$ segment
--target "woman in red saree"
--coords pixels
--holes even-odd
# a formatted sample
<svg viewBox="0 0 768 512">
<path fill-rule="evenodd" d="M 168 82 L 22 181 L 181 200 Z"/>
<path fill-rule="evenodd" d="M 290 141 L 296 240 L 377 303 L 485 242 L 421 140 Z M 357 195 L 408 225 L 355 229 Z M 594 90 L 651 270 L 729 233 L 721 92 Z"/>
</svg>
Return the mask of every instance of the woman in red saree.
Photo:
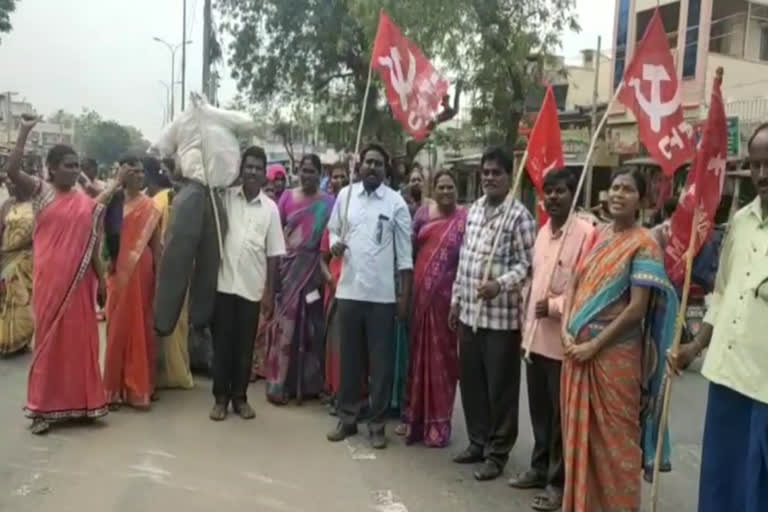
<svg viewBox="0 0 768 512">
<path fill-rule="evenodd" d="M 457 206 L 456 184 L 452 174 L 441 170 L 434 178 L 434 203 L 423 206 L 416 212 L 413 223 L 415 263 L 414 269 L 413 306 L 410 335 L 410 358 L 404 414 L 408 443 L 424 442 L 429 447 L 445 447 L 450 440 L 452 415 L 459 370 L 457 333 L 450 329 L 448 322 L 453 283 L 458 267 L 459 254 L 466 223 L 466 209 Z"/>
<path fill-rule="evenodd" d="M 321 267 L 326 283 L 324 294 L 325 342 L 325 392 L 330 402 L 331 412 L 335 414 L 334 401 L 339 388 L 340 370 L 340 362 L 339 355 L 340 345 L 335 299 L 335 290 L 341 275 L 342 260 L 338 258 L 333 258 L 330 252 L 329 234 L 326 228 L 321 239 L 320 249 L 322 257 Z M 349 184 L 348 172 L 344 163 L 337 163 L 332 167 L 331 171 L 329 192 L 336 198 L 343 187 Z"/>
<path fill-rule="evenodd" d="M 112 251 L 107 287 L 107 346 L 104 373 L 104 380 L 108 403 L 114 409 L 124 403 L 136 408 L 149 408 L 154 391 L 155 351 L 155 339 L 153 327 L 153 304 L 155 285 L 155 265 L 160 251 L 159 224 L 161 213 L 155 206 L 153 200 L 141 192 L 144 182 L 144 172 L 141 160 L 135 157 L 129 157 L 120 162 L 128 170 L 124 182 L 124 195 L 122 221 L 119 231 L 119 244 L 116 256 Z"/>
<path fill-rule="evenodd" d="M 9 159 L 7 169 L 8 176 L 17 188 L 31 194 L 36 220 L 33 242 L 34 260 L 33 291 L 33 305 L 36 321 L 36 341 L 28 381 L 28 396 L 25 408 L 26 415 L 33 420 L 32 432 L 39 435 L 47 432 L 52 422 L 75 419 L 91 419 L 103 416 L 108 412 L 99 365 L 99 336 L 95 308 L 99 280 L 97 247 L 103 206 L 74 188 L 80 172 L 77 154 L 68 146 L 54 146 L 45 160 L 52 178 L 50 183 L 22 173 L 20 166 L 27 137 L 38 120 L 23 115 L 17 144 Z M 115 191 L 113 183 L 99 198 L 104 201 Z"/>
</svg>

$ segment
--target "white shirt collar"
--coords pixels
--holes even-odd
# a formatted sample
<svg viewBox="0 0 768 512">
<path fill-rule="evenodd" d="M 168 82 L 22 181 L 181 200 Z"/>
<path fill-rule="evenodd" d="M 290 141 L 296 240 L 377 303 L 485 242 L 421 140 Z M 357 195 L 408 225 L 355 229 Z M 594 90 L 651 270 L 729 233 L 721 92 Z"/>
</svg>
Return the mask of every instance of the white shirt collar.
<svg viewBox="0 0 768 512">
<path fill-rule="evenodd" d="M 263 187 L 259 192 L 257 196 L 248 202 L 241 184 L 237 189 L 237 195 L 245 199 L 248 204 L 259 204 L 262 202 L 263 192 Z"/>
<path fill-rule="evenodd" d="M 379 199 L 383 199 L 385 192 L 384 188 L 388 186 L 383 183 L 383 182 L 374 190 L 372 194 L 368 194 L 363 183 L 359 181 L 359 183 L 353 185 L 359 185 L 360 189 L 358 193 L 359 196 L 368 195 L 374 195 Z"/>
</svg>

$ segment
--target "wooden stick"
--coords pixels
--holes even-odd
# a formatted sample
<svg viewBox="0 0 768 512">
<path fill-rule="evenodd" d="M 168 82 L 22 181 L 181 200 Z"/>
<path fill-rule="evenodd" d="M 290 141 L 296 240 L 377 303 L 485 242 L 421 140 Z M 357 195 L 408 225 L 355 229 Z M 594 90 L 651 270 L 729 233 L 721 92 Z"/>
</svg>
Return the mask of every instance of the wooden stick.
<svg viewBox="0 0 768 512">
<path fill-rule="evenodd" d="M 358 129 L 356 140 L 355 151 L 355 155 L 359 154 L 362 132 L 369 95 L 370 88 L 372 79 L 373 68 L 372 63 L 373 65 L 372 59 L 369 65 L 369 71 L 367 79 L 367 83 L 365 92 L 363 102 Z"/>
<path fill-rule="evenodd" d="M 613 96 L 608 105 L 604 114 L 593 135 L 585 161 L 569 212 L 562 237 L 562 242 L 559 246 L 555 261 L 559 261 L 564 246 L 572 224 L 572 218 L 576 208 L 580 194 L 585 182 L 586 177 L 590 171 L 591 162 L 599 135 L 607 121 L 608 116 L 620 93 L 623 88 L 624 82 L 621 82 L 617 88 Z M 531 337 L 531 342 L 526 348 L 524 358 L 527 363 L 531 362 L 530 355 L 535 337 Z M 548 294 L 552 283 L 554 272 L 549 274 L 549 280 L 546 289 Z M 537 329 L 539 319 L 534 319 L 533 332 Z"/>
<path fill-rule="evenodd" d="M 484 269 L 482 284 L 487 283 L 489 278 L 493 260 L 503 231 L 504 218 L 502 217 L 495 233 L 492 246 L 491 251 Z M 525 167 L 528 157 L 527 148 L 523 155 L 516 175 L 514 184 L 504 201 L 514 199 L 520 188 Z M 477 326 L 480 314 L 485 301 L 479 299 L 472 323 L 473 334 L 477 332 Z M 504 212 L 505 216 L 508 212 Z"/>
<path fill-rule="evenodd" d="M 369 64 L 369 69 L 360 118 L 356 140 L 354 158 L 358 158 L 360 148 L 362 133 L 369 95 L 369 92 L 371 85 L 373 69 L 373 55 Z M 348 217 L 349 211 L 349 207 L 352 197 L 352 188 L 353 184 L 350 179 L 350 183 L 348 186 L 348 191 L 347 202 L 344 209 L 344 216 L 342 222 L 342 227 L 341 242 L 345 244 L 349 229 L 349 222 Z"/>
<path fill-rule="evenodd" d="M 682 332 L 685 320 L 685 313 L 689 296 L 692 274 L 692 269 L 697 236 L 697 228 L 698 210 L 694 210 L 691 229 L 691 235 L 686 255 L 686 267 L 680 307 L 676 321 L 673 343 L 669 353 L 677 354 L 680 345 Z M 667 377 L 664 384 L 664 396 L 661 416 L 659 422 L 658 436 L 654 463 L 651 496 L 651 511 L 656 512 L 658 503 L 659 477 L 664 439 L 664 435 L 667 425 L 674 372 L 667 371 Z M 659 354 L 659 364 L 665 364 L 666 354 Z"/>
</svg>

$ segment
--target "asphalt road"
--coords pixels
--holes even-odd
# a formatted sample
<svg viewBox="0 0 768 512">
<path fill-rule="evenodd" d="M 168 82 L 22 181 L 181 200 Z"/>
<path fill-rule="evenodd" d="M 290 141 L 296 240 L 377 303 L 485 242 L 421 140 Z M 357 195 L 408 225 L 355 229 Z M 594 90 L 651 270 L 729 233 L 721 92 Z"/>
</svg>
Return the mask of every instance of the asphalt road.
<svg viewBox="0 0 768 512">
<path fill-rule="evenodd" d="M 263 384 L 251 385 L 251 401 L 258 414 L 250 423 L 233 417 L 217 425 L 206 418 L 211 402 L 208 379 L 198 379 L 194 391 L 165 391 L 150 412 L 120 411 L 91 426 L 59 427 L 43 438 L 31 435 L 21 411 L 25 395 L 26 373 L 30 358 L 29 354 L 0 362 L 0 512 L 190 512 L 220 510 L 263 512 L 453 512 L 528 511 L 533 492 L 514 491 L 506 486 L 507 477 L 527 467 L 532 445 L 525 389 L 521 396 L 521 434 L 503 479 L 483 484 L 473 480 L 470 468 L 455 465 L 449 459 L 464 447 L 466 440 L 460 403 L 456 410 L 453 445 L 442 450 L 406 445 L 394 438 L 388 450 L 374 453 L 361 436 L 336 445 L 326 442 L 325 435 L 335 422 L 319 404 L 291 405 L 279 408 L 265 403 Z M 661 511 L 695 512 L 702 423 L 706 399 L 706 384 L 698 374 L 689 373 L 675 383 L 672 422 L 674 472 L 662 478 Z"/>
</svg>

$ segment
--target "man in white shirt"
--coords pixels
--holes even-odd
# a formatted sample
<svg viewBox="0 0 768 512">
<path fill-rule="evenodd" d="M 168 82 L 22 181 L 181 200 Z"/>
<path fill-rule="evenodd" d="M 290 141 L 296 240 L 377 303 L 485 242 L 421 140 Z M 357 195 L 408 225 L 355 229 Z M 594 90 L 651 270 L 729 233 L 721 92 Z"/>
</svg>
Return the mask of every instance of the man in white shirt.
<svg viewBox="0 0 768 512">
<path fill-rule="evenodd" d="M 395 316 L 406 319 L 411 285 L 412 256 L 411 239 L 411 220 L 407 205 L 401 195 L 384 184 L 390 158 L 381 146 L 370 145 L 361 152 L 359 175 L 362 181 L 343 188 L 339 194 L 328 224 L 331 252 L 337 257 L 343 257 L 342 273 L 336 291 L 340 330 L 340 388 L 337 396 L 339 421 L 337 428 L 327 435 L 329 441 L 338 442 L 356 433 L 367 363 L 370 374 L 369 394 L 370 400 L 369 428 L 374 449 L 386 448 L 385 422 L 392 394 L 394 366 L 394 328 Z M 395 266 L 400 273 L 402 287 L 396 301 L 395 286 Z"/>
<path fill-rule="evenodd" d="M 229 223 L 219 270 L 217 292 L 212 328 L 213 336 L 213 390 L 215 404 L 210 414 L 211 420 L 220 421 L 226 419 L 228 406 L 231 401 L 234 412 L 244 419 L 251 419 L 256 415 L 246 399 L 252 361 L 253 348 L 259 320 L 260 305 L 266 311 L 272 311 L 272 282 L 276 278 L 278 258 L 286 253 L 279 211 L 275 203 L 262 192 L 261 188 L 266 181 L 266 154 L 262 148 L 250 147 L 243 155 L 240 174 L 242 185 L 229 188 L 224 192 L 223 203 Z"/>
</svg>

